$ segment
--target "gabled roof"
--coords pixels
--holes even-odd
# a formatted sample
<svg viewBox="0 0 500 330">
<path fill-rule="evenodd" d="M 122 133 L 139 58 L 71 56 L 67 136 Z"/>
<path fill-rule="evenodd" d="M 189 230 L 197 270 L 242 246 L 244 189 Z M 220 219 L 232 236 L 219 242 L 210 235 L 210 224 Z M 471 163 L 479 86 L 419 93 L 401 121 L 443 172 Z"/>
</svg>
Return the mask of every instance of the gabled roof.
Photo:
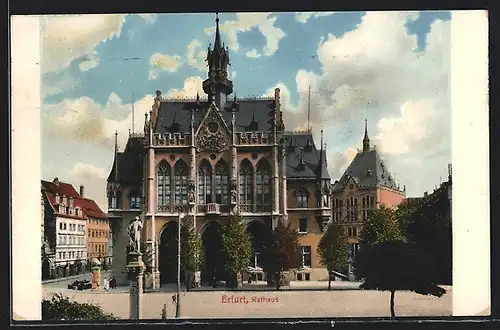
<svg viewBox="0 0 500 330">
<path fill-rule="evenodd" d="M 236 132 L 255 131 L 271 131 L 272 127 L 269 121 L 273 117 L 269 114 L 273 107 L 274 98 L 266 97 L 268 98 L 257 98 L 237 99 L 237 109 L 235 114 L 236 128 Z M 155 129 L 155 133 L 173 133 L 177 132 L 186 133 L 190 133 L 190 124 L 191 114 L 188 109 L 197 101 L 194 99 L 181 99 L 179 100 L 165 100 L 161 101 L 158 112 L 158 117 Z M 207 112 L 209 105 L 205 100 L 201 105 L 201 109 L 195 113 L 195 128 L 199 125 Z M 225 109 L 220 110 L 220 112 L 225 121 L 228 125 L 231 123 L 232 113 Z M 229 99 L 227 103 L 228 108 L 234 102 Z"/>
<path fill-rule="evenodd" d="M 321 150 L 316 147 L 313 137 L 311 132 L 285 132 L 284 137 L 287 148 L 287 179 L 315 179 L 319 178 L 329 180 L 330 176 L 328 172 L 326 160 L 326 154 L 323 149 L 323 160 L 320 167 Z"/>
<path fill-rule="evenodd" d="M 384 187 L 397 190 L 400 190 L 397 185 L 394 178 L 391 174 L 378 153 L 375 149 L 363 152 L 359 151 L 348 167 L 340 179 L 334 185 L 334 190 L 343 190 L 348 182 L 351 177 L 359 188 L 365 188 Z"/>
<path fill-rule="evenodd" d="M 84 198 L 80 200 L 83 210 L 87 217 L 95 218 L 100 219 L 106 219 L 107 217 L 106 213 L 103 212 L 94 200 L 88 198 Z"/>
<path fill-rule="evenodd" d="M 79 193 L 76 190 L 71 184 L 59 181 L 56 177 L 53 182 L 42 180 L 41 182 L 42 188 L 47 192 L 54 194 L 64 195 L 70 197 L 76 198 L 80 197 Z"/>
</svg>

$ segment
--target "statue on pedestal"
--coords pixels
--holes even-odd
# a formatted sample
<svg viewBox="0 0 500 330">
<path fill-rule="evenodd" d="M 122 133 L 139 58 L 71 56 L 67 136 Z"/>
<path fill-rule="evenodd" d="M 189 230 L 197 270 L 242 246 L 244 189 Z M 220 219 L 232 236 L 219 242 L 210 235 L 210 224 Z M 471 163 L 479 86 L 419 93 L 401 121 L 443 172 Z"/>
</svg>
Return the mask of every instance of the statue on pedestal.
<svg viewBox="0 0 500 330">
<path fill-rule="evenodd" d="M 143 227 L 143 223 L 140 218 L 139 216 L 136 216 L 134 220 L 130 223 L 128 227 L 129 239 L 129 243 L 132 251 L 140 253 L 140 247 L 141 231 Z"/>
<path fill-rule="evenodd" d="M 237 198 L 236 181 L 235 179 L 231 179 L 230 186 L 231 190 L 230 195 L 231 193 L 231 204 L 236 204 L 237 202 Z"/>
</svg>

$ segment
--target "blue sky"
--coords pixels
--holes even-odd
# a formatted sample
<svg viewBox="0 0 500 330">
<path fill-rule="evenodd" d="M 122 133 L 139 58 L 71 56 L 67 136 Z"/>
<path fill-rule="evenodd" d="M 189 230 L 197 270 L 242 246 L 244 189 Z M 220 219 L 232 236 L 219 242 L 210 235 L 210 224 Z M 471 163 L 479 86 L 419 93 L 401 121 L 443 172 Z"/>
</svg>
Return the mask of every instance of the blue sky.
<svg viewBox="0 0 500 330">
<path fill-rule="evenodd" d="M 360 146 L 366 117 L 370 136 L 401 186 L 405 185 L 409 196 L 417 196 L 433 189 L 447 174 L 447 165 L 451 160 L 451 114 L 449 96 L 450 12 L 312 12 L 306 13 L 219 13 L 223 40 L 229 48 L 231 61 L 230 70 L 236 94 L 240 97 L 269 94 L 278 86 L 282 90 L 286 130 L 304 129 L 308 88 L 311 84 L 312 126 L 319 143 L 319 128 L 325 129 L 330 174 L 338 179 Z M 76 185 L 84 184 L 88 195 L 105 208 L 105 183 L 113 158 L 113 132 L 118 130 L 122 148 L 132 124 L 131 113 L 133 99 L 135 112 L 135 131 L 141 131 L 145 112 L 150 110 L 154 93 L 158 90 L 171 97 L 191 97 L 201 90 L 201 82 L 206 76 L 206 68 L 203 62 L 207 47 L 214 40 L 215 14 L 147 14 L 131 15 L 46 16 L 41 19 L 42 119 L 42 174 L 44 179 L 58 178 Z"/>
</svg>

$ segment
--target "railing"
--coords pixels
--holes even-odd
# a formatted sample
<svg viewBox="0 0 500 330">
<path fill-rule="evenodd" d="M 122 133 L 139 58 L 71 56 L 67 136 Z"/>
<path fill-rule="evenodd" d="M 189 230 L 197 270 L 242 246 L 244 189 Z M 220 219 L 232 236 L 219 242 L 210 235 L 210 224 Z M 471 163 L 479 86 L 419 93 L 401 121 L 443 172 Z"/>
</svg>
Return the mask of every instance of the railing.
<svg viewBox="0 0 500 330">
<path fill-rule="evenodd" d="M 154 133 L 153 136 L 153 145 L 156 146 L 189 146 L 190 144 L 190 134 L 184 133 L 165 133 L 167 134 Z"/>
<path fill-rule="evenodd" d="M 268 145 L 274 143 L 272 134 L 265 132 L 237 132 L 236 135 L 236 144 L 239 145 Z"/>
<path fill-rule="evenodd" d="M 209 203 L 207 204 L 206 205 L 206 209 L 205 213 L 208 214 L 213 214 L 217 215 L 220 214 L 220 210 L 219 205 L 218 203 Z"/>
</svg>

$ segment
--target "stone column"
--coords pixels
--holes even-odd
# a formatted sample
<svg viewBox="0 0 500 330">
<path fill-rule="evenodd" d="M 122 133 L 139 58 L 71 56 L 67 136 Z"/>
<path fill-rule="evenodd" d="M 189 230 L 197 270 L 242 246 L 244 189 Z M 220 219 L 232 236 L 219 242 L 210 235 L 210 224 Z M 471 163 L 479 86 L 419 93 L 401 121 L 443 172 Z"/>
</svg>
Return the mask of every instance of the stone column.
<svg viewBox="0 0 500 330">
<path fill-rule="evenodd" d="M 151 223 L 150 230 L 151 228 L 150 236 L 150 240 L 152 256 L 152 263 L 151 284 L 153 290 L 159 288 L 159 279 L 160 275 L 158 269 L 157 259 L 156 256 L 157 252 L 156 245 L 156 229 L 155 222 L 156 205 L 157 201 L 156 194 L 155 173 L 156 175 L 155 157 L 155 153 L 154 149 L 150 143 L 150 147 L 148 151 L 148 186 L 148 193 L 147 198 L 148 202 L 147 209 L 147 214 L 149 215 Z"/>
<path fill-rule="evenodd" d="M 282 157 L 281 164 L 281 173 L 282 189 L 281 200 L 283 212 L 283 221 L 286 223 L 288 219 L 287 208 L 287 175 L 286 154 L 286 147 L 284 144 L 282 147 L 281 159 Z"/>
<path fill-rule="evenodd" d="M 278 153 L 278 148 L 276 144 L 273 148 L 272 157 L 273 155 L 273 162 L 272 175 L 273 179 L 272 204 L 272 213 L 275 214 L 280 212 L 280 206 L 279 201 L 280 203 L 279 184 L 279 176 Z"/>
<path fill-rule="evenodd" d="M 143 285 L 143 278 L 145 266 L 142 260 L 142 254 L 139 252 L 129 252 L 130 261 L 126 268 L 129 276 L 129 287 L 130 289 L 129 306 L 130 319 L 136 320 L 142 318 L 142 307 Z"/>
</svg>

